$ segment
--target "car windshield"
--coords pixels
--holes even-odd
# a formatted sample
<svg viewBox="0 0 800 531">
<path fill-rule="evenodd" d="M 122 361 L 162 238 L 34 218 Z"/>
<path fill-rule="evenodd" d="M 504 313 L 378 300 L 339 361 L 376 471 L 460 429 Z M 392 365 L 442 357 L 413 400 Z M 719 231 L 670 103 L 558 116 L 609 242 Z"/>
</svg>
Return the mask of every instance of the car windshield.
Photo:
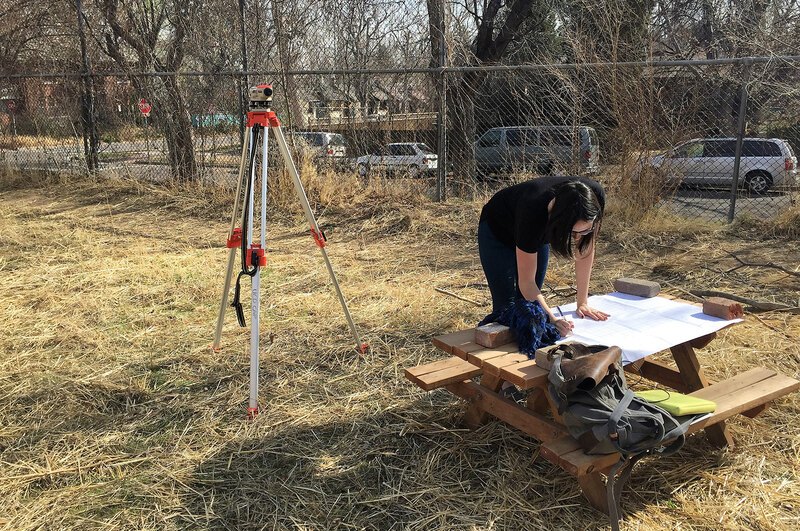
<svg viewBox="0 0 800 531">
<path fill-rule="evenodd" d="M 423 143 L 417 143 L 416 145 L 419 150 L 424 154 L 435 154 L 435 153 L 430 147 Z"/>
</svg>

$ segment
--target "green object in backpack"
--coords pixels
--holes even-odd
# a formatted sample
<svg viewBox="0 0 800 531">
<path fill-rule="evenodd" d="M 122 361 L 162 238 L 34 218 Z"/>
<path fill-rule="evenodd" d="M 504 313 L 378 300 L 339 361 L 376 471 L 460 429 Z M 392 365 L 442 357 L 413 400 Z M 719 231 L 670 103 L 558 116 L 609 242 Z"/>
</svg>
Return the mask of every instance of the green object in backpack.
<svg viewBox="0 0 800 531">
<path fill-rule="evenodd" d="M 677 392 L 665 390 L 656 389 L 645 391 L 635 392 L 636 396 L 652 404 L 656 404 L 673 415 L 679 416 L 703 414 L 714 412 L 716 408 L 715 402 L 683 394 Z"/>
</svg>

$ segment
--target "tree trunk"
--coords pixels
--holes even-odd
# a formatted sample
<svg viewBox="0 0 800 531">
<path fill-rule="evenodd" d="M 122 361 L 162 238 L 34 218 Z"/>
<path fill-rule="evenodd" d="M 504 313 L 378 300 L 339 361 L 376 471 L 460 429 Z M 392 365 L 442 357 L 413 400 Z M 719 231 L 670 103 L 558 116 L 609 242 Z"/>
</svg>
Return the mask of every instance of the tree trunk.
<svg viewBox="0 0 800 531">
<path fill-rule="evenodd" d="M 461 181 L 475 179 L 476 175 L 474 144 L 476 134 L 475 111 L 475 87 L 482 82 L 480 74 L 473 72 L 466 72 L 457 76 L 448 91 L 447 103 L 449 127 L 448 137 L 449 141 L 448 149 L 449 161 L 452 162 L 454 176 Z"/>
</svg>

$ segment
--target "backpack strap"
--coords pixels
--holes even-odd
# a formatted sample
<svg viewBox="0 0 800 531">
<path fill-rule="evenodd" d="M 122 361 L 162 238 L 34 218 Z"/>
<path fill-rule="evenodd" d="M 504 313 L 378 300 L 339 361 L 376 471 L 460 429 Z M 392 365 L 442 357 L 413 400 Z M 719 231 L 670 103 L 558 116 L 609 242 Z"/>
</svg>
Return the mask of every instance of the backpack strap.
<svg viewBox="0 0 800 531">
<path fill-rule="evenodd" d="M 630 477 L 633 468 L 637 461 L 649 453 L 647 451 L 630 456 L 624 456 L 609 472 L 607 478 L 606 490 L 609 513 L 609 519 L 612 531 L 620 531 L 620 506 L 622 489 Z"/>
</svg>

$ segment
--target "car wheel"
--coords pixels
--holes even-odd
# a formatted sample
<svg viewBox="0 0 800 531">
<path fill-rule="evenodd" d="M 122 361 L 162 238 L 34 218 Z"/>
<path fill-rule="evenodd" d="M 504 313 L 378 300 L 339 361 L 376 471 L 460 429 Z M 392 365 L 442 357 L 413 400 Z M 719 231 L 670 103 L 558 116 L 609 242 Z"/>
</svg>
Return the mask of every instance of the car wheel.
<svg viewBox="0 0 800 531">
<path fill-rule="evenodd" d="M 409 171 L 408 171 L 410 179 L 411 178 L 416 178 L 420 175 L 420 170 L 419 166 L 415 165 L 413 165 L 409 167 Z"/>
<path fill-rule="evenodd" d="M 760 195 L 766 193 L 772 185 L 772 177 L 767 172 L 761 171 L 755 171 L 747 174 L 745 178 L 745 184 L 749 192 L 753 194 Z"/>
<path fill-rule="evenodd" d="M 357 172 L 360 178 L 365 178 L 368 176 L 369 172 L 369 168 L 366 164 L 362 163 L 359 163 L 357 167 Z"/>
</svg>

